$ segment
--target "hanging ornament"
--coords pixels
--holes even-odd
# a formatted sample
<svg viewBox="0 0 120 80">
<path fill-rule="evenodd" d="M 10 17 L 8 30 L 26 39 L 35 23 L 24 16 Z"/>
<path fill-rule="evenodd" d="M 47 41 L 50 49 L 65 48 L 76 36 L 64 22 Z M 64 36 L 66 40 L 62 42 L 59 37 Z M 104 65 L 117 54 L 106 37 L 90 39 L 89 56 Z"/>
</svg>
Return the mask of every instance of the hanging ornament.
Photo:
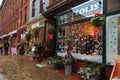
<svg viewBox="0 0 120 80">
<path fill-rule="evenodd" d="M 49 39 L 53 39 L 53 34 L 49 34 Z"/>
<path fill-rule="evenodd" d="M 90 21 L 96 28 L 96 26 L 99 27 L 103 26 L 105 22 L 105 18 L 101 13 L 97 12 L 96 12 L 94 16 L 93 16 Z"/>
<path fill-rule="evenodd" d="M 94 38 L 96 38 L 99 30 L 98 27 L 95 27 L 94 30 Z"/>
</svg>

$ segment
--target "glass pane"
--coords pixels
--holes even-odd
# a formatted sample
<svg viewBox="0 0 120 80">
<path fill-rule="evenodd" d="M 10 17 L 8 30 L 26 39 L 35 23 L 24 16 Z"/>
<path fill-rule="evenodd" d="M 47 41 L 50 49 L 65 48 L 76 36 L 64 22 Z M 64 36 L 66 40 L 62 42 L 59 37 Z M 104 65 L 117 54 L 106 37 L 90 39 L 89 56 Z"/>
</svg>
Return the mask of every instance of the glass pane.
<svg viewBox="0 0 120 80">
<path fill-rule="evenodd" d="M 116 15 L 109 16 L 107 17 L 106 32 L 107 36 L 106 34 L 106 55 L 107 59 L 106 63 L 109 65 L 114 65 L 114 59 L 117 58 L 120 53 L 120 14 Z"/>
<path fill-rule="evenodd" d="M 67 53 L 66 49 L 67 51 L 67 39 L 71 39 L 72 43 L 72 48 L 73 48 L 71 52 L 74 57 L 80 60 L 84 60 L 93 61 L 102 62 L 102 27 L 99 27 L 98 30 L 97 35 L 98 36 L 94 37 L 94 31 L 96 28 L 88 21 L 89 22 L 84 22 L 76 24 L 64 26 L 65 27 L 59 27 L 58 30 L 58 39 L 57 43 L 58 41 L 57 48 L 57 53 L 59 56 L 63 56 Z"/>
</svg>

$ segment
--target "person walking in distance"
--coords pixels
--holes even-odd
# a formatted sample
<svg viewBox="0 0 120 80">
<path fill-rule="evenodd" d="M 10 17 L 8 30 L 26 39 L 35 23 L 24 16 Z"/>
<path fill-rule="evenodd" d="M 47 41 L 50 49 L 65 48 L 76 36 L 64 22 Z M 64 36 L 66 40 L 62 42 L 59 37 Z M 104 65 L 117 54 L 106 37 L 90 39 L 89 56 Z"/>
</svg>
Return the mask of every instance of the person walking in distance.
<svg viewBox="0 0 120 80">
<path fill-rule="evenodd" d="M 2 56 L 3 48 L 3 44 L 4 43 L 0 42 L 0 52 Z"/>
<path fill-rule="evenodd" d="M 24 46 L 20 46 L 19 53 L 19 54 L 23 56 L 25 52 Z"/>
<path fill-rule="evenodd" d="M 8 41 L 5 41 L 4 45 L 5 55 L 8 55 L 9 45 Z"/>
</svg>

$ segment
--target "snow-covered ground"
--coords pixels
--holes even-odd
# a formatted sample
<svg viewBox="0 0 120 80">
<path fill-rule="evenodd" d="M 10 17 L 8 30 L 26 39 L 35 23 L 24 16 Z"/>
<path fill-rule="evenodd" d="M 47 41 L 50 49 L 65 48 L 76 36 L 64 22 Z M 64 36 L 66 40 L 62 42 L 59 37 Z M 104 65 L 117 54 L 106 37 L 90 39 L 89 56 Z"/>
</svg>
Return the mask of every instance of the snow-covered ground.
<svg viewBox="0 0 120 80">
<path fill-rule="evenodd" d="M 94 62 L 94 61 L 100 63 L 102 63 L 102 55 L 92 55 L 80 54 L 72 53 L 73 57 L 79 60 L 84 60 Z M 66 52 L 64 53 L 58 52 L 57 55 L 60 56 L 64 57 L 67 53 Z"/>
<path fill-rule="evenodd" d="M 9 80 L 7 79 L 6 79 L 4 75 L 3 74 L 3 70 L 1 62 L 0 63 L 0 80 Z"/>
<path fill-rule="evenodd" d="M 0 75 L 0 80 L 7 80 L 9 79 L 5 79 L 5 78 L 1 72 Z"/>
</svg>

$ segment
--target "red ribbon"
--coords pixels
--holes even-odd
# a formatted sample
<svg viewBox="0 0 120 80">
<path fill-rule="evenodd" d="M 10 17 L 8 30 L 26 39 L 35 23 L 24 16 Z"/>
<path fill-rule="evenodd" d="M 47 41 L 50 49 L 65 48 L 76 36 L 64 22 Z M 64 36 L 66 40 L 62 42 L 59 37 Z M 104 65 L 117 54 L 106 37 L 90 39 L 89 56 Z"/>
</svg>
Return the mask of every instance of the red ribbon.
<svg viewBox="0 0 120 80">
<path fill-rule="evenodd" d="M 49 39 L 53 39 L 53 34 L 49 34 Z"/>
<path fill-rule="evenodd" d="M 98 27 L 95 27 L 94 30 L 94 38 L 96 38 L 99 30 L 98 31 Z"/>
</svg>

